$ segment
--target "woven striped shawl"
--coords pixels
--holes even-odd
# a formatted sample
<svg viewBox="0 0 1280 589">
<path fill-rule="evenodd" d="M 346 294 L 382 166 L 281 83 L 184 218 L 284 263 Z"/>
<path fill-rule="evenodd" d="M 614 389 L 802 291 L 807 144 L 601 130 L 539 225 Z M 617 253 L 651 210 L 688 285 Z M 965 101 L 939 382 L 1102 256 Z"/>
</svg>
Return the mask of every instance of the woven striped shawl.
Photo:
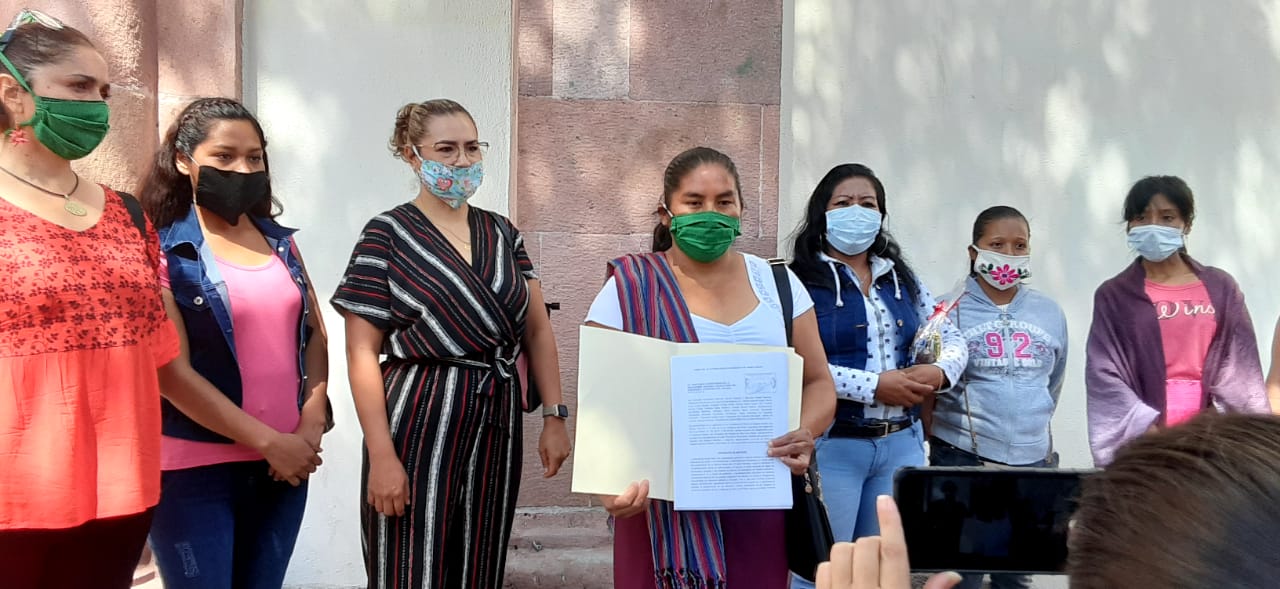
<svg viewBox="0 0 1280 589">
<path fill-rule="evenodd" d="M 725 589 L 726 573 L 723 538 L 718 512 L 676 511 L 672 502 L 653 500 L 647 513 L 657 589 Z M 624 331 L 675 342 L 690 343 L 698 341 L 691 317 L 673 272 L 662 253 L 628 255 L 609 262 L 609 273 L 616 281 L 622 314 Z"/>
</svg>

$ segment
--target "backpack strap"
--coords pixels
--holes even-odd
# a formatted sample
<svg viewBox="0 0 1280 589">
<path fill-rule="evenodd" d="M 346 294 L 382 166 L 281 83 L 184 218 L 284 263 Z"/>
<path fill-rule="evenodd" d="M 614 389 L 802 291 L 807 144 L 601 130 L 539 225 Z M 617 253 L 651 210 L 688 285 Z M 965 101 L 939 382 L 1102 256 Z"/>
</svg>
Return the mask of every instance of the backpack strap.
<svg viewBox="0 0 1280 589">
<path fill-rule="evenodd" d="M 775 282 L 782 309 L 785 328 L 787 345 L 792 347 L 793 332 L 794 301 L 785 259 L 774 258 L 768 260 Z"/>
<path fill-rule="evenodd" d="M 147 239 L 147 231 L 145 214 L 139 201 L 131 194 L 121 191 L 115 191 L 119 195 L 124 205 L 127 210 L 134 225 L 145 243 Z"/>
</svg>

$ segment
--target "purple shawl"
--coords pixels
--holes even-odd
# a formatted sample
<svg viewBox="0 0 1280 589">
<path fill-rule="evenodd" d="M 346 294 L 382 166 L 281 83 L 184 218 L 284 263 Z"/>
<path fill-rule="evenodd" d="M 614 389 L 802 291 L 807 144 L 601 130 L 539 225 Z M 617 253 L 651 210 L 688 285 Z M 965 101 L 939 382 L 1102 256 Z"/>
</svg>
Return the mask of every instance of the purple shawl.
<svg viewBox="0 0 1280 589">
<path fill-rule="evenodd" d="M 1095 293 L 1093 320 L 1087 342 L 1086 361 L 1086 380 L 1089 439 L 1095 465 L 1102 467 L 1109 463 L 1120 446 L 1143 433 L 1151 426 L 1162 421 L 1166 399 L 1166 367 L 1159 323 L 1151 301 L 1145 291 L 1145 271 L 1139 259 L 1126 269 L 1101 285 Z M 1203 266 L 1184 254 L 1185 259 L 1204 284 L 1215 310 L 1217 327 L 1207 352 L 1202 379 L 1203 397 L 1200 405 L 1207 408 L 1212 401 L 1230 412 L 1270 413 L 1254 329 L 1242 294 L 1236 282 L 1228 273 L 1216 268 Z"/>
</svg>

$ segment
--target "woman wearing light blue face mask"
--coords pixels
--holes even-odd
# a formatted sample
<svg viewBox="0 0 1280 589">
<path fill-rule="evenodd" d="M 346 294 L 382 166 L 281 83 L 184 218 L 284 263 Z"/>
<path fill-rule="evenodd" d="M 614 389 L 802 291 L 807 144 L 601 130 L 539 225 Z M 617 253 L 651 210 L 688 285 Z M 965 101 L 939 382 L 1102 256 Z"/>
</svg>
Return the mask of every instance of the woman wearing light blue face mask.
<svg viewBox="0 0 1280 589">
<path fill-rule="evenodd" d="M 554 476 L 570 452 L 562 400 L 556 347 L 539 282 L 518 230 L 503 216 L 467 204 L 483 179 L 483 144 L 471 115 L 457 102 L 441 99 L 403 106 L 397 116 L 391 146 L 394 155 L 409 165 L 421 183 L 415 199 L 371 219 L 361 235 L 332 303 L 345 318 L 349 377 L 365 440 L 361 516 L 370 588 L 454 587 L 500 588 L 521 475 L 524 408 L 515 360 L 523 353 L 541 394 L 543 422 L 539 451 L 545 477 Z"/>
<path fill-rule="evenodd" d="M 805 219 L 797 233 L 792 268 L 813 298 L 818 323 L 838 397 L 835 422 L 817 442 L 816 459 L 831 526 L 837 542 L 878 534 L 875 503 L 877 496 L 891 493 L 893 473 L 902 466 L 924 466 L 923 429 L 920 419 L 922 404 L 927 398 L 957 380 L 968 357 L 960 334 L 946 322 L 943 326 L 941 352 L 931 363 L 915 363 L 911 353 L 913 338 L 933 311 L 934 300 L 906 263 L 897 244 L 881 226 L 887 209 L 884 186 L 868 167 L 858 164 L 843 164 L 832 169 L 817 185 L 808 203 Z M 807 581 L 795 577 L 792 587 L 812 587 Z"/>
<path fill-rule="evenodd" d="M 1157 176 L 1142 179 L 1131 188 L 1123 206 L 1129 246 L 1139 257 L 1126 270 L 1101 285 L 1095 293 L 1094 316 L 1087 345 L 1086 366 L 1090 443 L 1096 465 L 1105 467 L 1119 447 L 1149 429 L 1178 424 L 1211 407 L 1240 412 L 1270 412 L 1262 375 L 1255 334 L 1244 299 L 1234 279 L 1222 270 L 1201 265 L 1186 253 L 1185 240 L 1194 219 L 1194 198 L 1187 184 L 1175 176 Z"/>
</svg>

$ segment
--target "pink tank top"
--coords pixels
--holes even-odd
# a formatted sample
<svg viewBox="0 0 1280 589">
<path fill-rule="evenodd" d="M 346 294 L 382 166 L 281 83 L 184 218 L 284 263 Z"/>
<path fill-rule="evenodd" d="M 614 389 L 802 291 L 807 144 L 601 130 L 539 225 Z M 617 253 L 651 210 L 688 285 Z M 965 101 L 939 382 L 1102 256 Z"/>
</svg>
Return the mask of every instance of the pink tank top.
<svg viewBox="0 0 1280 589">
<path fill-rule="evenodd" d="M 1175 425 L 1189 419 L 1205 408 L 1201 381 L 1206 356 L 1217 326 L 1215 309 L 1202 282 L 1176 286 L 1163 285 L 1147 281 L 1144 288 L 1152 301 L 1159 321 L 1166 366 L 1167 387 L 1165 421 L 1166 425 Z"/>
<path fill-rule="evenodd" d="M 297 428 L 300 418 L 297 401 L 300 384 L 298 361 L 299 318 L 302 311 L 301 297 L 289 271 L 279 257 L 273 255 L 268 263 L 259 267 L 243 267 L 220 259 L 216 262 L 229 294 L 236 352 L 242 381 L 242 410 L 280 432 L 291 432 Z M 232 462 L 262 460 L 261 453 L 243 445 L 200 442 L 165 436 L 162 443 L 161 466 L 165 471 Z M 163 287 L 170 288 L 165 257 L 161 256 L 161 282 Z"/>
</svg>

